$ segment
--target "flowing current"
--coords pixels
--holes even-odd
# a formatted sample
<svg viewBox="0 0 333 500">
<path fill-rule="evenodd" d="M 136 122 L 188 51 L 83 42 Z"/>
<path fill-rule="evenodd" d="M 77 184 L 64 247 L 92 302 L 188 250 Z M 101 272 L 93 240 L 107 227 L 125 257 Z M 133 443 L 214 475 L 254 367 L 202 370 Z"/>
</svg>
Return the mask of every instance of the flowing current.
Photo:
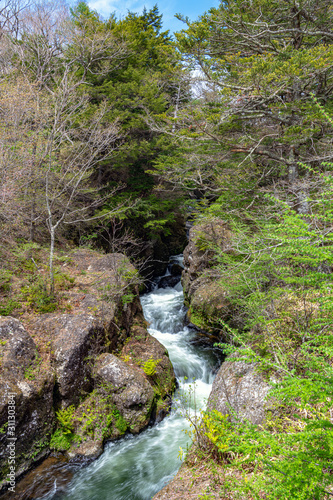
<svg viewBox="0 0 333 500">
<path fill-rule="evenodd" d="M 211 349 L 197 343 L 196 333 L 183 325 L 184 313 L 182 285 L 178 283 L 174 288 L 158 288 L 140 297 L 145 317 L 150 324 L 149 333 L 161 342 L 168 350 L 179 385 L 174 397 L 171 413 L 162 422 L 149 428 L 139 435 L 126 437 L 119 441 L 106 445 L 104 453 L 88 467 L 78 469 L 65 491 L 60 493 L 55 482 L 53 490 L 41 500 L 149 500 L 170 481 L 181 465 L 181 461 L 178 457 L 181 448 L 185 451 L 190 440 L 184 431 L 190 427 L 184 415 L 187 412 L 198 412 L 205 407 L 218 363 L 218 359 Z"/>
</svg>

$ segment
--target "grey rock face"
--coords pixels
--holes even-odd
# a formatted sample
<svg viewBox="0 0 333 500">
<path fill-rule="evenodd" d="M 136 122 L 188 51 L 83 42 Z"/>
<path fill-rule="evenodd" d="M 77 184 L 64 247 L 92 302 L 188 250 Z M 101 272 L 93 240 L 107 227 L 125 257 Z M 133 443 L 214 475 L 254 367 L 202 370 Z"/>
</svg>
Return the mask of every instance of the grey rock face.
<svg viewBox="0 0 333 500">
<path fill-rule="evenodd" d="M 103 335 L 103 329 L 98 325 L 93 316 L 87 314 L 69 315 L 53 315 L 45 320 L 44 328 L 49 328 L 49 332 L 52 332 L 52 343 L 54 354 L 53 363 L 60 395 L 62 399 L 62 406 L 67 406 L 70 404 L 76 404 L 84 393 L 90 391 L 92 387 L 91 372 L 94 355 L 97 355 L 102 344 L 101 339 Z"/>
<path fill-rule="evenodd" d="M 131 432 L 136 433 L 149 423 L 150 412 L 154 395 L 154 390 L 142 374 L 136 369 L 126 364 L 122 360 L 111 354 L 102 354 L 98 360 L 95 367 L 95 379 L 98 384 L 108 384 L 110 392 L 113 392 L 113 399 L 120 413 L 131 428 Z"/>
<path fill-rule="evenodd" d="M 249 420 L 254 424 L 261 424 L 265 416 L 266 403 L 265 399 L 270 389 L 269 382 L 264 378 L 263 374 L 257 372 L 254 363 L 246 363 L 242 361 L 226 361 L 222 365 L 213 383 L 212 390 L 208 402 L 208 409 L 215 409 L 225 415 L 228 414 L 232 416 L 233 411 L 238 418 Z"/>
<path fill-rule="evenodd" d="M 214 255 L 214 245 L 219 247 L 221 251 L 227 252 L 232 250 L 230 242 L 231 237 L 231 233 L 225 222 L 219 219 L 216 219 L 211 221 L 202 223 L 192 227 L 189 232 L 189 242 L 184 251 L 184 269 L 182 277 L 182 281 L 185 295 L 191 296 L 197 288 L 195 281 L 199 278 L 204 271 L 211 266 Z M 211 245 L 211 249 L 207 248 Z"/>
<path fill-rule="evenodd" d="M 189 234 L 189 242 L 184 252 L 184 270 L 182 274 L 182 282 L 184 293 L 185 304 L 189 307 L 187 314 L 187 319 L 191 325 L 207 332 L 216 334 L 220 329 L 217 320 L 219 318 L 228 319 L 231 314 L 231 306 L 228 300 L 228 295 L 227 290 L 223 289 L 216 278 L 214 274 L 210 273 L 210 269 L 216 262 L 216 249 L 218 248 L 220 252 L 232 252 L 231 233 L 226 223 L 218 218 L 213 219 L 213 220 L 196 225 L 191 228 Z"/>
<path fill-rule="evenodd" d="M 1 352 L 1 368 L 6 371 L 10 370 L 13 376 L 23 376 L 25 369 L 32 363 L 36 356 L 36 345 L 21 323 L 16 319 L 9 317 L 0 317 L 0 330 Z"/>
<path fill-rule="evenodd" d="M 10 317 L 0 317 L 1 356 L 0 393 L 0 427 L 4 430 L 0 435 L 0 452 L 2 468 L 0 472 L 5 475 L 9 450 L 7 445 L 11 443 L 11 438 L 15 438 L 15 453 L 18 466 L 22 461 L 25 467 L 21 470 L 27 469 L 34 459 L 38 458 L 39 452 L 44 449 L 47 442 L 47 436 L 52 432 L 55 420 L 53 408 L 53 398 L 54 378 L 51 372 L 38 371 L 38 366 L 35 362 L 36 358 L 36 345 L 28 333 L 19 321 Z M 12 412 L 15 417 L 15 421 L 9 420 L 9 416 Z M 34 369 L 36 373 L 31 376 Z"/>
<path fill-rule="evenodd" d="M 54 313 L 31 316 L 28 319 L 33 338 L 18 320 L 10 317 L 0 317 L 0 429 L 0 479 L 4 479 L 8 473 L 7 454 L 8 437 L 7 432 L 9 393 L 15 398 L 15 428 L 17 465 L 16 470 L 18 474 L 29 469 L 32 464 L 50 451 L 50 439 L 56 428 L 57 423 L 56 412 L 74 404 L 73 423 L 74 429 L 81 441 L 73 441 L 70 453 L 92 458 L 100 454 L 106 440 L 118 438 L 128 430 L 134 434 L 144 429 L 157 412 L 157 405 L 154 385 L 162 381 L 160 399 L 166 398 L 174 390 L 174 372 L 164 347 L 149 336 L 143 316 L 136 283 L 132 279 L 136 271 L 125 256 L 117 254 L 96 258 L 95 253 L 80 251 L 74 257 L 77 269 L 85 272 L 76 276 L 76 286 L 67 293 L 71 308 L 71 314 Z M 123 348 L 131 346 L 138 351 L 136 357 L 127 364 L 109 352 L 120 353 Z M 154 377 L 147 377 L 139 364 L 153 358 L 159 361 Z M 132 355 L 128 352 L 125 359 Z"/>
</svg>

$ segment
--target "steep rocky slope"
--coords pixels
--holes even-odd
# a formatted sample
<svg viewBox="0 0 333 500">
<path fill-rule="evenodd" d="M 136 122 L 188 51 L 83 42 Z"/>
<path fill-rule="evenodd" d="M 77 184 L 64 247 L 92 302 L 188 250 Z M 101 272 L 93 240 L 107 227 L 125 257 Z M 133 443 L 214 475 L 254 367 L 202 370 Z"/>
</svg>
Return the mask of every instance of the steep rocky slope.
<svg viewBox="0 0 333 500">
<path fill-rule="evenodd" d="M 71 256 L 71 274 L 75 276 L 75 284 L 66 292 L 65 311 L 36 315 L 24 315 L 21 321 L 11 317 L 0 317 L 0 429 L 1 476 L 3 484 L 8 480 L 10 448 L 10 437 L 15 437 L 15 476 L 19 476 L 53 449 L 66 451 L 69 458 L 80 457 L 93 458 L 101 454 L 105 441 L 117 438 L 127 432 L 137 433 L 146 427 L 152 420 L 162 418 L 167 412 L 170 396 L 175 388 L 175 376 L 165 348 L 148 334 L 138 294 L 137 271 L 122 254 L 110 254 L 102 257 L 95 252 L 79 251 Z M 9 428 L 8 419 L 11 400 L 15 401 L 15 427 Z"/>
</svg>

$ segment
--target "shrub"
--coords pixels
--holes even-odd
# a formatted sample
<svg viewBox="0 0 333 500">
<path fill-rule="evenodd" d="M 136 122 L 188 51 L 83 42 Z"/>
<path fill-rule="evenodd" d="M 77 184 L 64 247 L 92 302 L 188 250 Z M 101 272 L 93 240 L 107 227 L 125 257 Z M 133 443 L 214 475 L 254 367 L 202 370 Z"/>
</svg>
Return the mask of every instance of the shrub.
<svg viewBox="0 0 333 500">
<path fill-rule="evenodd" d="M 20 307 L 20 304 L 16 301 L 12 299 L 9 299 L 1 304 L 0 305 L 0 315 L 5 316 L 10 316 L 13 311 L 14 310 Z"/>
</svg>

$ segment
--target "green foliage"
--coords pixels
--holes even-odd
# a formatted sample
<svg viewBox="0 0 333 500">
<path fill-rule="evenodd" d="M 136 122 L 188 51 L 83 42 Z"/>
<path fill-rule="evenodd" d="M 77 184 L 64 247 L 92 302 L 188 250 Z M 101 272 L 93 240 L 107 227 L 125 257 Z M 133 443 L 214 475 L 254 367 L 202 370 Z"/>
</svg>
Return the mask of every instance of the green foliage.
<svg viewBox="0 0 333 500">
<path fill-rule="evenodd" d="M 123 304 L 128 304 L 132 303 L 136 296 L 137 295 L 135 295 L 131 293 L 126 293 L 128 294 L 123 295 L 121 299 Z"/>
<path fill-rule="evenodd" d="M 58 410 L 56 413 L 58 424 L 58 429 L 54 433 L 51 438 L 50 445 L 51 448 L 59 451 L 68 450 L 72 443 L 75 438 L 74 429 L 74 415 L 75 407 L 72 405 L 62 410 Z"/>
<path fill-rule="evenodd" d="M 7 269 L 0 269 L 0 292 L 6 292 L 10 291 L 11 282 L 13 274 L 12 271 L 11 271 Z"/>
<path fill-rule="evenodd" d="M 142 364 L 142 367 L 146 375 L 151 376 L 153 376 L 156 372 L 156 368 L 162 359 L 158 359 L 154 360 L 153 357 Z"/>
<path fill-rule="evenodd" d="M 73 440 L 73 436 L 71 434 L 65 433 L 60 429 L 57 429 L 54 433 L 51 438 L 50 444 L 50 448 L 59 451 L 64 451 L 68 450 L 71 446 Z"/>
<path fill-rule="evenodd" d="M 222 322 L 225 333 L 232 341 L 233 345 L 223 346 L 226 352 L 238 352 L 237 360 L 256 363 L 258 369 L 269 375 L 273 373 L 278 380 L 272 387 L 269 398 L 273 413 L 261 427 L 235 420 L 233 424 L 217 412 L 207 413 L 204 417 L 206 436 L 222 458 L 233 467 L 252 466 L 255 471 L 250 492 L 258 496 L 262 490 L 269 499 L 324 499 L 332 486 L 330 470 L 332 458 L 333 430 L 330 415 L 332 396 L 333 323 L 332 268 L 332 200 L 333 180 L 329 172 L 316 175 L 316 188 L 307 200 L 310 210 L 306 215 L 300 214 L 286 203 L 268 198 L 274 211 L 267 220 L 257 221 L 255 229 L 234 224 L 234 252 L 227 255 L 220 252 L 218 267 L 222 284 L 229 293 L 229 298 L 242 312 L 242 328 L 238 331 Z"/>
<path fill-rule="evenodd" d="M 58 423 L 61 429 L 64 434 L 70 434 L 73 432 L 74 428 L 73 420 L 75 408 L 73 405 L 70 406 L 62 410 L 58 410 L 56 413 Z"/>
<path fill-rule="evenodd" d="M 128 428 L 129 425 L 122 415 L 120 414 L 118 410 L 114 410 L 113 412 L 113 416 L 114 416 L 116 420 L 115 423 L 115 427 L 118 429 L 121 434 L 124 434 Z"/>
<path fill-rule="evenodd" d="M 42 360 L 37 350 L 36 351 L 36 355 L 34 360 L 30 365 L 25 371 L 24 373 L 24 377 L 29 380 L 35 380 L 37 375 L 38 375 L 42 361 Z"/>
<path fill-rule="evenodd" d="M 153 117 L 158 114 L 172 112 L 182 71 L 179 52 L 167 31 L 162 31 L 162 18 L 156 5 L 151 10 L 144 10 L 142 14 L 129 13 L 124 19 L 117 20 L 114 16 L 103 22 L 98 14 L 85 5 L 79 6 L 71 12 L 78 29 L 84 45 L 84 34 L 102 40 L 99 57 L 93 62 L 87 75 L 87 91 L 90 96 L 93 108 L 98 107 L 104 98 L 111 104 L 106 117 L 107 122 L 116 121 L 122 138 L 117 144 L 117 154 L 100 163 L 92 177 L 107 194 L 120 181 L 124 190 L 107 200 L 103 207 L 99 207 L 98 214 L 131 199 L 136 202 L 134 207 L 120 216 L 136 235 L 142 237 L 142 233 L 154 235 L 168 231 L 168 223 L 172 218 L 172 208 L 166 205 L 164 200 L 152 194 L 155 184 L 154 178 L 146 171 L 152 168 L 153 162 L 161 153 L 172 149 L 173 145 L 171 140 L 152 130 L 147 123 L 147 115 Z M 120 59 L 114 58 L 114 54 L 120 53 Z M 72 51 L 81 49 L 74 44 Z M 169 205 L 174 197 L 170 196 Z"/>
<path fill-rule="evenodd" d="M 26 285 L 21 288 L 21 294 L 22 298 L 26 301 L 27 306 L 33 308 L 36 312 L 43 313 L 47 313 L 55 311 L 57 309 L 58 305 L 56 297 L 48 292 L 45 283 L 43 279 L 33 276 L 30 283 Z"/>
<path fill-rule="evenodd" d="M 298 160 L 313 165 L 321 158 L 331 158 L 332 130 L 327 119 L 332 108 L 332 94 L 330 90 L 333 80 L 331 61 L 333 52 L 331 19 L 332 13 L 330 3 L 326 1 L 301 3 L 296 15 L 296 4 L 258 0 L 242 2 L 231 0 L 211 9 L 194 22 L 180 16 L 186 26 L 176 37 L 186 65 L 202 69 L 202 77 L 209 85 L 202 87 L 198 97 L 180 109 L 176 120 L 172 120 L 167 114 L 157 116 L 158 126 L 175 135 L 172 155 L 167 151 L 155 159 L 154 166 L 159 176 L 187 190 L 197 197 L 204 197 L 215 202 L 209 209 L 210 214 L 227 219 L 237 214 L 244 220 L 250 208 L 260 214 L 263 202 L 261 192 L 285 191 L 286 183 L 292 183 L 297 179 L 307 178 L 308 173 L 296 164 Z M 320 110 L 311 95 L 323 106 Z"/>
<path fill-rule="evenodd" d="M 13 299 L 9 299 L 2 301 L 0 304 L 0 315 L 4 316 L 8 316 L 11 315 L 14 310 L 20 307 L 20 303 Z"/>
<path fill-rule="evenodd" d="M 224 337 L 230 341 L 222 346 L 227 354 L 236 353 L 229 361 L 256 363 L 256 369 L 274 380 L 269 394 L 265 420 L 260 427 L 239 419 L 231 406 L 229 417 L 216 411 L 205 412 L 201 424 L 196 426 L 196 438 L 203 449 L 210 448 L 214 456 L 228 468 L 250 470 L 253 474 L 232 487 L 244 498 L 261 498 L 263 492 L 268 499 L 277 500 L 282 498 L 288 500 L 326 499 L 331 494 L 333 485 L 331 474 L 333 439 L 333 426 L 331 422 L 333 338 L 332 254 L 333 194 L 332 164 L 322 165 L 319 171 L 300 162 L 299 167 L 308 173 L 307 195 L 304 199 L 307 210 L 303 212 L 300 207 L 267 194 L 259 216 L 257 212 L 247 213 L 247 222 L 240 222 L 237 213 L 229 213 L 229 221 L 232 234 L 231 251 L 226 252 L 213 242 L 204 249 L 214 253 L 214 277 L 219 276 L 220 285 L 228 294 L 228 300 L 238 312 L 231 320 L 238 323 L 238 329 L 220 319 Z M 321 106 L 316 102 L 320 112 L 324 112 Z"/>
</svg>

